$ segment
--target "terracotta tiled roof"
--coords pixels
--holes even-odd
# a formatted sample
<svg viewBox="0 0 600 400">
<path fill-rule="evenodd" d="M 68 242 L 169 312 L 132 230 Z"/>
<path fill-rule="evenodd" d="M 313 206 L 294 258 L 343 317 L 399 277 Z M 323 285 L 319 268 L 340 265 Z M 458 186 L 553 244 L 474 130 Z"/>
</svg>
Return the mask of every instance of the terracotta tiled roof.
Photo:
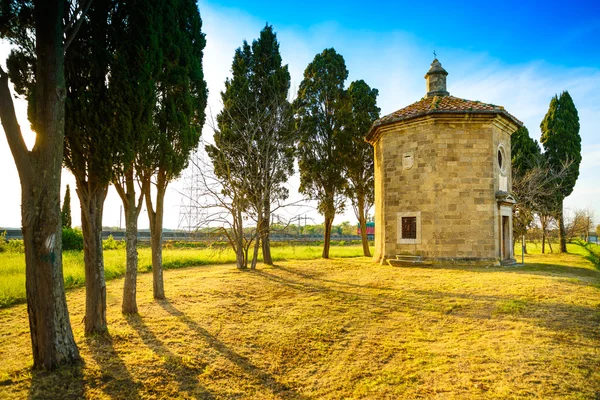
<svg viewBox="0 0 600 400">
<path fill-rule="evenodd" d="M 426 97 L 404 108 L 385 116 L 375 121 L 366 137 L 366 141 L 372 138 L 377 128 L 381 126 L 429 114 L 448 113 L 487 113 L 502 114 L 514 121 L 519 127 L 523 123 L 506 111 L 503 107 L 491 104 L 481 103 L 483 102 L 462 99 L 452 96 L 436 96 L 434 97 Z"/>
</svg>

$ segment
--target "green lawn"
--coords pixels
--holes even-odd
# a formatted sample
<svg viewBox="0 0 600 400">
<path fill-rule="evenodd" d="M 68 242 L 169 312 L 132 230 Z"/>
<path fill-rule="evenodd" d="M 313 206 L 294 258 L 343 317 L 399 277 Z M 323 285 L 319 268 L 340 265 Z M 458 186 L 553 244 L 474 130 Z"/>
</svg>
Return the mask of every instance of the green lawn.
<svg viewBox="0 0 600 400">
<path fill-rule="evenodd" d="M 25 255 L 18 253 L 5 252 L 0 254 L 0 308 L 25 301 Z M 223 249 L 201 248 L 203 249 L 163 249 L 163 264 L 165 269 L 180 268 L 190 266 L 231 263 L 235 262 L 235 255 L 229 248 Z M 65 251 L 63 255 L 63 269 L 66 288 L 83 287 L 85 280 L 83 251 Z M 275 261 L 293 259 L 297 260 L 314 259 L 321 257 L 322 247 L 318 246 L 292 245 L 275 245 L 272 249 L 272 255 Z M 126 257 L 124 248 L 117 250 L 104 250 L 105 280 L 110 280 L 124 275 L 126 264 Z M 347 246 L 331 246 L 331 257 L 356 257 L 362 255 L 362 247 L 358 245 L 351 245 Z M 146 272 L 151 271 L 151 250 L 146 247 L 138 249 L 139 259 L 139 271 Z"/>
<path fill-rule="evenodd" d="M 586 249 L 582 244 L 572 243 L 567 243 L 567 253 L 562 254 L 556 253 L 551 253 L 547 246 L 545 255 L 541 253 L 541 244 L 534 242 L 528 242 L 527 247 L 526 262 L 533 265 L 546 265 L 556 263 L 569 265 L 573 267 L 582 266 L 587 266 L 591 265 L 600 271 L 600 264 L 598 263 L 600 255 L 600 246 L 593 244 L 588 244 Z M 520 243 L 515 246 L 515 258 L 519 264 L 522 258 L 521 244 Z M 554 252 L 558 252 L 558 244 L 553 245 Z"/>
<path fill-rule="evenodd" d="M 255 272 L 240 272 L 231 264 L 178 269 L 165 271 L 166 301 L 153 301 L 151 273 L 138 276 L 138 316 L 125 316 L 120 312 L 123 279 L 114 279 L 107 283 L 107 295 L 109 335 L 86 337 L 81 323 L 85 310 L 85 289 L 70 290 L 67 295 L 72 326 L 84 363 L 52 373 L 33 371 L 25 303 L 0 310 L 0 398 L 92 399 L 450 399 L 600 399 L 600 272 L 579 254 L 537 254 L 531 249 L 524 266 L 482 268 L 478 267 L 395 267 L 377 264 L 363 257 L 325 260 L 279 261 L 272 267 L 260 264 Z"/>
</svg>

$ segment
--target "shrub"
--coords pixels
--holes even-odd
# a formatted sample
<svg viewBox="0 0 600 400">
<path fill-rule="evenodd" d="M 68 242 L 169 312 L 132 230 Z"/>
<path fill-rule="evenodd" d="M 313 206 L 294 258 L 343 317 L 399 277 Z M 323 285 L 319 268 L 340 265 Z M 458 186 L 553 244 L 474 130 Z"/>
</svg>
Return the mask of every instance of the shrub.
<svg viewBox="0 0 600 400">
<path fill-rule="evenodd" d="M 124 244 L 122 241 L 118 241 L 114 239 L 114 238 L 111 234 L 107 239 L 103 241 L 103 250 L 114 250 L 122 248 Z"/>
<path fill-rule="evenodd" d="M 10 239 L 6 244 L 6 248 L 8 252 L 19 253 L 23 253 L 25 252 L 24 245 L 24 241 L 21 239 Z"/>
<path fill-rule="evenodd" d="M 62 228 L 62 234 L 63 250 L 79 250 L 79 251 L 83 250 L 84 245 L 83 240 L 83 236 L 81 231 L 77 229 L 67 228 Z"/>
<path fill-rule="evenodd" d="M 3 252 L 5 252 L 7 249 L 6 235 L 6 231 L 2 231 L 4 232 L 0 232 L 0 253 Z"/>
</svg>

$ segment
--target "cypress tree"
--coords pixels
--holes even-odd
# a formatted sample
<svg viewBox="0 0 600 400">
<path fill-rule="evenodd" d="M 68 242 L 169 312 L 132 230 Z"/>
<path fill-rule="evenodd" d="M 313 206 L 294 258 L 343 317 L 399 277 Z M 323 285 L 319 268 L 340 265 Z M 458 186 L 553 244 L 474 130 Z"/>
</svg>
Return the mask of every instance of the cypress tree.
<svg viewBox="0 0 600 400">
<path fill-rule="evenodd" d="M 285 200 L 288 196 L 288 190 L 284 185 L 293 173 L 293 169 L 295 133 L 293 115 L 291 106 L 287 100 L 290 83 L 290 76 L 287 65 L 283 65 L 276 34 L 271 26 L 267 25 L 260 33 L 260 38 L 252 42 L 252 58 L 250 87 L 256 104 L 261 116 L 259 123 L 260 127 L 257 142 L 258 155 L 260 162 L 258 170 L 259 175 L 257 180 L 260 188 L 260 196 L 254 200 L 254 207 L 258 213 L 258 225 L 262 242 L 263 256 L 264 262 L 269 265 L 273 264 L 270 248 L 269 234 L 270 230 L 271 205 L 279 200 Z"/>
<path fill-rule="evenodd" d="M 120 135 L 118 156 L 115 160 L 112 182 L 123 203 L 126 229 L 126 267 L 123 294 L 122 312 L 126 314 L 137 313 L 136 293 L 138 261 L 137 248 L 138 218 L 144 204 L 143 200 L 146 187 L 150 185 L 149 180 L 142 180 L 141 190 L 136 189 L 136 181 L 140 175 L 140 170 L 150 163 L 157 149 L 151 141 L 153 130 L 153 115 L 156 102 L 155 85 L 153 78 L 159 69 L 160 58 L 159 45 L 159 32 L 162 0 L 146 0 L 148 1 L 124 2 L 115 14 L 113 28 L 115 39 L 112 70 L 109 81 L 109 100 L 120 112 L 112 120 L 111 130 Z"/>
<path fill-rule="evenodd" d="M 343 174 L 346 142 L 351 139 L 350 131 L 347 127 L 351 112 L 348 93 L 344 88 L 344 83 L 348 76 L 344 58 L 331 47 L 316 55 L 304 72 L 304 78 L 300 85 L 295 103 L 299 136 L 298 152 L 300 175 L 300 192 L 310 198 L 318 202 L 318 211 L 325 216 L 325 233 L 322 257 L 329 258 L 331 230 L 334 217 L 344 209 L 344 193 L 347 183 Z"/>
<path fill-rule="evenodd" d="M 540 125 L 542 133 L 540 140 L 545 150 L 544 155 L 553 173 L 558 173 L 565 165 L 569 165 L 566 174 L 556 181 L 551 189 L 555 199 L 555 216 L 559 223 L 560 251 L 566 253 L 566 235 L 563 214 L 563 199 L 572 193 L 579 174 L 579 166 L 581 162 L 581 138 L 579 134 L 580 127 L 578 113 L 573 101 L 568 92 L 564 91 L 559 98 L 555 95 L 552 99 L 548 111 Z"/>
<path fill-rule="evenodd" d="M 67 184 L 62 208 L 61 213 L 62 227 L 70 229 L 72 226 L 71 209 L 70 204 L 71 200 L 70 193 L 70 188 Z"/>
<path fill-rule="evenodd" d="M 168 184 L 180 175 L 187 166 L 190 154 L 197 149 L 205 119 L 205 110 L 208 94 L 203 72 L 203 51 L 206 44 L 205 35 L 201 32 L 202 22 L 197 3 L 192 0 L 160 1 L 160 18 L 157 22 L 161 26 L 158 37 L 160 58 L 159 71 L 154 79 L 157 90 L 156 101 L 153 116 L 153 130 L 146 158 L 141 165 L 142 180 L 146 182 L 145 201 L 150 224 L 151 238 L 153 282 L 153 294 L 156 299 L 165 299 L 162 266 L 162 238 L 164 209 L 164 198 Z M 152 200 L 150 185 L 151 178 L 156 189 L 156 198 Z"/>
<path fill-rule="evenodd" d="M 272 265 L 269 240 L 271 205 L 278 200 L 284 200 L 289 194 L 284 184 L 293 172 L 294 142 L 293 116 L 291 107 L 287 100 L 290 83 L 290 76 L 287 65 L 283 66 L 276 35 L 271 26 L 267 25 L 261 32 L 259 39 L 253 41 L 252 46 L 245 41 L 242 46 L 236 50 L 232 66 L 233 77 L 225 82 L 226 89 L 221 95 L 225 109 L 217 116 L 219 130 L 214 134 L 215 146 L 207 146 L 207 151 L 213 163 L 217 175 L 235 185 L 236 200 L 243 204 L 244 212 L 250 212 L 257 221 L 257 234 L 251 268 L 255 268 L 259 246 L 262 241 L 264 262 Z M 239 265 L 244 266 L 247 262 L 240 251 Z"/>
<path fill-rule="evenodd" d="M 212 162 L 215 176 L 223 183 L 224 194 L 231 198 L 232 237 L 229 241 L 236 255 L 236 264 L 239 269 L 247 269 L 246 243 L 244 236 L 244 219 L 241 215 L 248 210 L 248 175 L 255 170 L 257 157 L 251 144 L 252 134 L 256 131 L 244 114 L 244 110 L 252 103 L 249 84 L 249 68 L 251 61 L 251 47 L 245 40 L 243 46 L 235 51 L 232 67 L 232 78 L 225 81 L 225 91 L 221 95 L 224 107 L 217 117 L 218 129 L 213 136 L 215 144 L 205 146 L 206 151 Z"/>
<path fill-rule="evenodd" d="M 372 146 L 363 139 L 374 121 L 379 118 L 380 109 L 377 105 L 378 90 L 370 88 L 362 79 L 351 83 L 348 89 L 352 112 L 352 116 L 348 127 L 352 135 L 351 139 L 346 142 L 347 146 L 345 163 L 345 171 L 348 182 L 347 193 L 359 222 L 363 247 L 363 256 L 371 257 L 366 230 L 367 214 L 374 202 L 374 152 Z"/>
<path fill-rule="evenodd" d="M 541 154 L 540 148 L 538 142 L 530 137 L 528 129 L 524 126 L 521 126 L 516 132 L 511 135 L 512 175 L 522 175 L 536 165 L 536 157 Z"/>
<path fill-rule="evenodd" d="M 93 2 L 78 35 L 65 54 L 65 72 L 67 88 L 63 165 L 72 172 L 76 180 L 76 192 L 79 198 L 81 207 L 81 223 L 84 242 L 84 255 L 86 290 L 85 334 L 101 333 L 107 331 L 106 310 L 106 290 L 102 242 L 102 219 L 104 203 L 113 174 L 113 167 L 120 149 L 123 132 L 113 129 L 114 119 L 123 117 L 120 105 L 110 101 L 107 77 L 112 68 L 112 57 L 115 41 L 114 31 L 116 2 L 112 1 Z"/>
</svg>

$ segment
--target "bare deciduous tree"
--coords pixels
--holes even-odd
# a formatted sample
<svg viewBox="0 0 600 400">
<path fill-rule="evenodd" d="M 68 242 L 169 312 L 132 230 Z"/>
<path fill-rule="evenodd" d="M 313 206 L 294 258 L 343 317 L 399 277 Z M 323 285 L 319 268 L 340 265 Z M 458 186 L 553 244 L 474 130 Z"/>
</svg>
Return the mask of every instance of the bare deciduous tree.
<svg viewBox="0 0 600 400">
<path fill-rule="evenodd" d="M 526 172 L 514 175 L 512 184 L 513 194 L 517 202 L 515 209 L 515 217 L 516 226 L 520 233 L 524 234 L 529 226 L 534 223 L 534 215 L 538 215 L 542 230 L 542 253 L 545 253 L 546 233 L 552 221 L 556 220 L 556 216 L 553 212 L 557 209 L 556 204 L 556 197 L 553 190 L 561 181 L 564 176 L 569 173 L 570 162 L 566 161 L 560 169 L 553 169 L 544 157 L 538 156 L 532 161 L 532 165 Z"/>
<path fill-rule="evenodd" d="M 257 230 L 255 229 L 247 234 L 243 225 L 252 217 L 247 211 L 249 207 L 247 199 L 241 188 L 243 186 L 237 177 L 233 176 L 229 167 L 219 174 L 215 173 L 210 162 L 204 154 L 197 154 L 190 159 L 190 168 L 194 168 L 199 180 L 200 187 L 195 192 L 194 198 L 189 199 L 192 207 L 197 208 L 200 212 L 201 225 L 196 228 L 210 234 L 214 238 L 226 240 L 236 255 L 236 265 L 238 269 L 248 269 L 248 254 L 250 246 L 257 236 Z"/>
<path fill-rule="evenodd" d="M 587 242 L 589 238 L 589 233 L 593 230 L 595 218 L 595 214 L 592 209 L 587 208 L 585 209 L 579 209 L 574 211 L 574 214 L 570 221 L 567 223 L 566 230 L 566 234 L 568 239 L 570 240 L 574 238 L 580 238 Z"/>
<path fill-rule="evenodd" d="M 256 267 L 261 241 L 268 244 L 262 248 L 266 263 L 272 263 L 269 251 L 263 249 L 268 246 L 270 230 L 270 216 L 286 205 L 285 201 L 288 197 L 288 190 L 285 185 L 286 179 L 292 172 L 292 158 L 293 149 L 290 144 L 293 140 L 292 127 L 293 117 L 289 103 L 284 99 L 273 97 L 270 102 L 252 100 L 231 104 L 218 115 L 219 127 L 213 125 L 215 145 L 205 145 L 206 151 L 211 160 L 215 179 L 221 183 L 223 195 L 229 196 L 228 202 L 233 223 L 233 233 L 244 224 L 239 213 L 256 222 L 256 231 L 253 240 L 255 244 L 251 265 L 252 270 Z M 244 246 L 236 244 L 236 249 Z"/>
</svg>

